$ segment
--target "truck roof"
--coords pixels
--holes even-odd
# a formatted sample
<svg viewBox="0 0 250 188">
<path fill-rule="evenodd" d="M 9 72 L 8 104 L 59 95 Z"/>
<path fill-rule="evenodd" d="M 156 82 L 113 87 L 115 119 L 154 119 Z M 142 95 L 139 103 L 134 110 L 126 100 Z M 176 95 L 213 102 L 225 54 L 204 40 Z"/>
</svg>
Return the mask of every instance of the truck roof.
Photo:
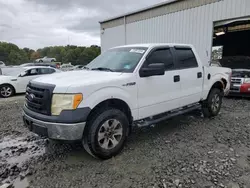
<svg viewBox="0 0 250 188">
<path fill-rule="evenodd" d="M 194 47 L 190 44 L 186 44 L 174 43 L 144 43 L 142 44 L 136 44 L 126 45 L 114 47 L 114 48 L 127 47 L 143 47 L 150 48 L 158 46 L 171 46 L 169 47 L 178 46 L 192 47 L 190 48 Z"/>
</svg>

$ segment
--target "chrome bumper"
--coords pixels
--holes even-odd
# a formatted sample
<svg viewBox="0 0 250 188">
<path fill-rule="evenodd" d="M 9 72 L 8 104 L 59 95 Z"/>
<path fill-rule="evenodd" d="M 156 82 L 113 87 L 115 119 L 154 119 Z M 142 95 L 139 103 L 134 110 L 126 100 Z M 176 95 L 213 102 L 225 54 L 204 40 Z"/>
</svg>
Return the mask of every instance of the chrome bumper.
<svg viewBox="0 0 250 188">
<path fill-rule="evenodd" d="M 84 129 L 86 124 L 85 122 L 72 124 L 66 124 L 58 123 L 46 122 L 35 119 L 29 116 L 23 112 L 23 117 L 24 125 L 29 128 L 29 130 L 41 136 L 43 136 L 52 139 L 59 140 L 72 141 L 81 140 L 82 138 Z"/>
</svg>

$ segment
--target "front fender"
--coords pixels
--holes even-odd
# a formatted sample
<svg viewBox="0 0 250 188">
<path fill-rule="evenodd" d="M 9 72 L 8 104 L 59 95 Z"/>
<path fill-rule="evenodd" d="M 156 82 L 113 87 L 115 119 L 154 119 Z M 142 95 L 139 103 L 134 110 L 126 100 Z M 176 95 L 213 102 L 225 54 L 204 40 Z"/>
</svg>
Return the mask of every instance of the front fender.
<svg viewBox="0 0 250 188">
<path fill-rule="evenodd" d="M 136 93 L 131 92 L 131 93 L 125 90 L 118 87 L 107 87 L 95 91 L 91 94 L 85 98 L 83 100 L 79 106 L 80 107 L 89 107 L 92 109 L 100 103 L 106 100 L 111 99 L 119 99 L 124 101 L 128 105 L 131 110 L 132 112 L 132 110 L 137 108 L 137 97 Z"/>
<path fill-rule="evenodd" d="M 229 83 L 230 83 L 228 79 L 228 75 L 226 75 L 222 73 L 218 73 L 211 75 L 211 79 L 209 80 L 207 84 L 205 84 L 202 97 L 204 99 L 206 99 L 209 93 L 209 92 L 214 84 L 217 82 L 219 82 L 224 86 L 224 90 L 227 89 L 225 88 L 230 86 L 229 85 L 228 83 L 227 86 L 225 86 L 222 80 L 223 79 L 224 79 Z"/>
</svg>

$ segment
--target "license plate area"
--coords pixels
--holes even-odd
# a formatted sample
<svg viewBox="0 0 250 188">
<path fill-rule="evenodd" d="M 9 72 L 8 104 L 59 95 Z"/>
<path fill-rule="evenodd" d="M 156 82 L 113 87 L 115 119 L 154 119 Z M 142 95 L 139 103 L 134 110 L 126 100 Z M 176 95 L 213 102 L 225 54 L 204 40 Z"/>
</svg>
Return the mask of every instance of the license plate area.
<svg viewBox="0 0 250 188">
<path fill-rule="evenodd" d="M 41 126 L 37 125 L 33 122 L 32 121 L 25 118 L 24 119 L 24 123 L 27 128 L 31 131 L 43 137 L 48 137 L 48 131 L 46 127 Z"/>
</svg>

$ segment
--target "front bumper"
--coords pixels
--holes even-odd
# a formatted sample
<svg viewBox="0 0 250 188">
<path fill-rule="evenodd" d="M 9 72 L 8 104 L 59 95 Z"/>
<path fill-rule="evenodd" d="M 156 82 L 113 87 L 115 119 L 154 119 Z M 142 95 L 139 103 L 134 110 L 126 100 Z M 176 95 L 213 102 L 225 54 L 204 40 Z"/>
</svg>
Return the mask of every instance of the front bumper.
<svg viewBox="0 0 250 188">
<path fill-rule="evenodd" d="M 83 133 L 86 123 L 85 123 L 89 114 L 91 110 L 90 108 L 79 108 L 75 110 L 72 111 L 68 110 L 62 111 L 62 113 L 58 116 L 52 116 L 44 115 L 30 110 L 25 104 L 23 108 L 23 113 L 22 113 L 24 125 L 25 126 L 31 131 L 41 136 L 43 136 L 51 139 L 69 141 L 77 141 L 82 139 Z"/>
<path fill-rule="evenodd" d="M 83 133 L 86 123 L 85 123 L 89 114 L 91 110 L 91 109 L 87 107 L 83 108 L 79 108 L 75 110 L 68 110 L 62 111 L 60 115 L 58 116 L 51 116 L 38 113 L 31 110 L 25 105 L 23 107 L 23 113 L 22 113 L 24 124 L 29 130 L 41 136 L 56 140 L 71 141 L 77 141 L 82 139 Z"/>
<path fill-rule="evenodd" d="M 86 124 L 85 122 L 79 123 L 69 124 L 57 123 L 47 122 L 35 119 L 29 116 L 24 112 L 23 113 L 23 117 L 24 125 L 31 131 L 41 136 L 43 136 L 51 139 L 69 141 L 74 141 L 81 140 L 82 138 L 84 129 Z"/>
</svg>

